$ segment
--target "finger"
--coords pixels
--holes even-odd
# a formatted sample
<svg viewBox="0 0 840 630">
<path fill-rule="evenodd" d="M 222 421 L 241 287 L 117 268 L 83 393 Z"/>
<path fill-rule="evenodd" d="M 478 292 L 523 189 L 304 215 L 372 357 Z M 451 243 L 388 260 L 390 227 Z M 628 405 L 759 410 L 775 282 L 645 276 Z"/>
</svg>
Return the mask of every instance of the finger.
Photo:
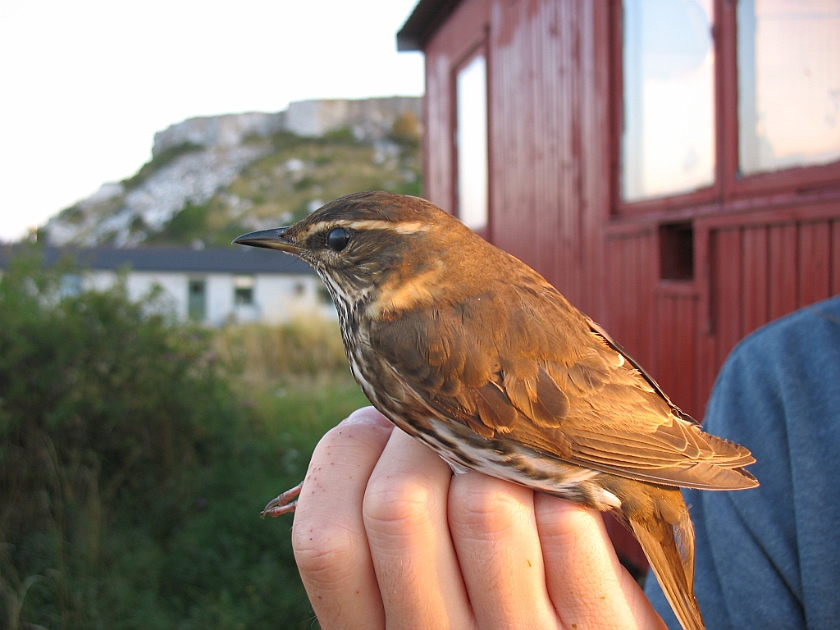
<svg viewBox="0 0 840 630">
<path fill-rule="evenodd" d="M 385 610 L 386 620 L 390 625 L 397 624 L 402 628 L 467 628 L 472 626 L 472 616 L 449 532 L 447 520 L 447 497 L 451 475 L 450 467 L 427 447 L 397 429 L 393 433 L 371 477 L 365 498 L 364 513 L 366 530 Z"/>
<path fill-rule="evenodd" d="M 384 611 L 368 547 L 361 508 L 368 479 L 387 442 L 393 426 L 372 407 L 353 412 L 349 418 L 327 433 L 315 449 L 298 502 L 292 533 L 292 540 L 296 562 L 315 613 L 324 630 L 339 628 L 384 628 Z"/>
<path fill-rule="evenodd" d="M 453 477 L 449 498 L 449 521 L 461 569 L 478 627 L 483 629 L 508 628 L 553 628 L 558 626 L 558 619 L 546 589 L 542 553 L 534 511 L 534 494 L 531 490 L 474 472 Z"/>
<path fill-rule="evenodd" d="M 636 582 L 619 563 L 600 513 L 560 499 L 537 493 L 535 500 L 537 524 L 542 543 L 548 592 L 565 627 L 658 628 L 664 627 Z"/>
</svg>

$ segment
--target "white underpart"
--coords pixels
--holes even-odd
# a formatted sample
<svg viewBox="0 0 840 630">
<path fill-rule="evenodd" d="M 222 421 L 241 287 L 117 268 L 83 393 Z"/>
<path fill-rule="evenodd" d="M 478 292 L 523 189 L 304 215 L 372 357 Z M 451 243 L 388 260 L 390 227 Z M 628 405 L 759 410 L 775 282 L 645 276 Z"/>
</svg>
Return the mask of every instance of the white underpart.
<svg viewBox="0 0 840 630">
<path fill-rule="evenodd" d="M 615 495 L 592 481 L 601 474 L 597 471 L 546 457 L 524 446 L 514 444 L 514 452 L 502 454 L 491 449 L 476 449 L 453 432 L 448 423 L 432 418 L 435 429 L 441 433 L 445 440 L 456 441 L 471 459 L 481 462 L 481 466 L 476 468 L 479 472 L 535 490 L 573 500 L 580 495 L 580 487 L 584 484 L 601 510 L 621 508 L 621 502 Z M 429 435 L 417 436 L 436 451 L 450 466 L 455 474 L 465 473 L 468 469 L 454 458 L 444 443 Z M 536 479 L 523 471 L 530 469 L 542 473 L 547 479 Z"/>
</svg>

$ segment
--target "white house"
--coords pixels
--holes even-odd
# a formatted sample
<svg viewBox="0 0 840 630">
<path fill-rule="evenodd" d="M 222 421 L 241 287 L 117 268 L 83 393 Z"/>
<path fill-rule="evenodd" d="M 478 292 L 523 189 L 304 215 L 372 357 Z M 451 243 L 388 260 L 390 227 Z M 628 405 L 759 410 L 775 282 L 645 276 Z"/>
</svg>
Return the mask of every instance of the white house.
<svg viewBox="0 0 840 630">
<path fill-rule="evenodd" d="M 66 295 L 89 289 L 103 289 L 113 285 L 120 272 L 126 273 L 128 294 L 131 299 L 139 299 L 158 286 L 164 293 L 164 298 L 180 319 L 199 321 L 218 326 L 231 322 L 247 322 L 284 323 L 296 318 L 317 317 L 335 319 L 337 314 L 325 287 L 311 268 L 300 260 L 278 252 L 243 247 L 194 249 L 185 247 L 112 248 L 108 247 L 78 248 L 48 248 L 44 250 L 44 264 L 53 264 L 62 258 L 69 257 L 75 261 L 78 272 L 67 274 L 62 279 L 61 292 Z M 0 255 L 0 268 L 6 266 L 10 252 L 6 248 Z"/>
</svg>

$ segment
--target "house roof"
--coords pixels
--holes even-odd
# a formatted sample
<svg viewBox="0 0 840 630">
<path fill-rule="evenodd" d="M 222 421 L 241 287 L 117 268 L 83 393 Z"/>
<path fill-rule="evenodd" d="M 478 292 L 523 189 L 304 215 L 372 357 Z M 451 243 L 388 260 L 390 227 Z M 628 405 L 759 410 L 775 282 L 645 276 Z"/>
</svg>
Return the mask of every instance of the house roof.
<svg viewBox="0 0 840 630">
<path fill-rule="evenodd" d="M 420 0 L 396 36 L 398 51 L 420 51 L 439 27 L 451 14 L 461 0 Z"/>
<path fill-rule="evenodd" d="M 297 258 L 274 251 L 241 246 L 234 248 L 214 248 L 196 249 L 185 247 L 149 247 L 127 248 L 100 247 L 84 248 L 43 247 L 43 260 L 46 265 L 54 265 L 61 259 L 69 258 L 82 268 L 98 270 L 117 270 L 125 267 L 137 271 L 252 274 L 315 274 L 311 267 Z M 29 250 L 19 246 L 1 246 L 0 251 L 0 269 L 5 268 L 13 257 Z"/>
</svg>

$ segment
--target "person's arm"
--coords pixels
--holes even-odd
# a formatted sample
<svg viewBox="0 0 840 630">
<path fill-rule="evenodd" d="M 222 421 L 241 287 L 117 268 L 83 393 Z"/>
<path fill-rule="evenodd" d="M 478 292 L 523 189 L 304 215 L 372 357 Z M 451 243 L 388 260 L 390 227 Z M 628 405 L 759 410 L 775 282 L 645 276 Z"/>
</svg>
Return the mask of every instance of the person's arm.
<svg viewBox="0 0 840 630">
<path fill-rule="evenodd" d="M 599 513 L 474 472 L 452 476 L 448 465 L 429 449 L 397 429 L 370 407 L 355 412 L 323 438 L 314 453 L 297 507 L 293 530 L 293 547 L 303 581 L 322 628 L 534 628 L 660 628 L 665 627 L 634 580 L 619 564 Z"/>
</svg>

